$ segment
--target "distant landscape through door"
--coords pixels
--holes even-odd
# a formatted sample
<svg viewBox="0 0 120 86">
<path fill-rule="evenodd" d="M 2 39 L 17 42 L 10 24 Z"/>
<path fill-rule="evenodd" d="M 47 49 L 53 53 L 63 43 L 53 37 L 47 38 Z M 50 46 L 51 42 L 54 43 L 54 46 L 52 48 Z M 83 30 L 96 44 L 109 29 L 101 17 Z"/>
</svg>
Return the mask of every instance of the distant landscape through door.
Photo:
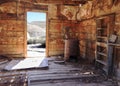
<svg viewBox="0 0 120 86">
<path fill-rule="evenodd" d="M 46 48 L 45 50 L 46 46 L 46 13 L 36 12 L 27 12 L 27 57 L 41 57 L 45 56 L 46 52 L 45 54 Z"/>
</svg>

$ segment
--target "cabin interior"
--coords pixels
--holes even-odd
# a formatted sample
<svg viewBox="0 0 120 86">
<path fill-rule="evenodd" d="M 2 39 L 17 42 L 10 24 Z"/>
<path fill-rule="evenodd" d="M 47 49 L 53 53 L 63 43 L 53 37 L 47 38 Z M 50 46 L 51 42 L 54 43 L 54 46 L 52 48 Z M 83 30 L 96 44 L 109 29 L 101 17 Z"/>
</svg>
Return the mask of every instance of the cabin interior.
<svg viewBox="0 0 120 86">
<path fill-rule="evenodd" d="M 120 84 L 120 0 L 0 0 L 0 86 L 119 86 Z M 36 57 L 35 54 L 31 57 L 28 56 L 27 47 L 27 12 L 41 12 L 46 13 L 46 37 L 45 48 L 46 48 L 44 56 L 40 55 Z"/>
</svg>

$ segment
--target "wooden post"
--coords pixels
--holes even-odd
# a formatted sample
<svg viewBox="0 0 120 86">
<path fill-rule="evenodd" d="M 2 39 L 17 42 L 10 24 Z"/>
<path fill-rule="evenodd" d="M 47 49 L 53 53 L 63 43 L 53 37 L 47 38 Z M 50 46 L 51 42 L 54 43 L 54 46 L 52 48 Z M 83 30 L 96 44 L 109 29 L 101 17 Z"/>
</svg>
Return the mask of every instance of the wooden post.
<svg viewBox="0 0 120 86">
<path fill-rule="evenodd" d="M 110 78 L 113 74 L 113 48 L 115 47 L 110 45 L 108 48 L 108 75 Z"/>
</svg>

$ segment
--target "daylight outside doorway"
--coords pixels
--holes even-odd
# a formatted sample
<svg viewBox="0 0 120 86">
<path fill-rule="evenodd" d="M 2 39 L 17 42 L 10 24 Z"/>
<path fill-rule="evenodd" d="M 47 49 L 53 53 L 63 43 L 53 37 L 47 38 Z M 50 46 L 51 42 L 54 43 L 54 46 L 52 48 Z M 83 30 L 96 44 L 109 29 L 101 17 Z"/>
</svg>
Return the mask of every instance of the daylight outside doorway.
<svg viewBox="0 0 120 86">
<path fill-rule="evenodd" d="M 46 48 L 45 50 L 46 46 L 46 13 L 36 12 L 27 12 L 27 57 L 41 57 L 45 56 L 46 52 L 45 54 Z"/>
</svg>

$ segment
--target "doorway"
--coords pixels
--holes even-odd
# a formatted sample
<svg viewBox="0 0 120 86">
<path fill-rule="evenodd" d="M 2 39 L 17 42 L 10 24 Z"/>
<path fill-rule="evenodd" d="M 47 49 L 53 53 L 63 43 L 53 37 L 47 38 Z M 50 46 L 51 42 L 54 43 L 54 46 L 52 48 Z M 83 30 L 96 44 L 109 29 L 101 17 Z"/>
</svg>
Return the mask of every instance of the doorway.
<svg viewBox="0 0 120 86">
<path fill-rule="evenodd" d="M 42 57 L 44 56 L 45 58 L 46 54 L 46 13 L 38 12 L 27 12 L 27 57 Z"/>
</svg>

